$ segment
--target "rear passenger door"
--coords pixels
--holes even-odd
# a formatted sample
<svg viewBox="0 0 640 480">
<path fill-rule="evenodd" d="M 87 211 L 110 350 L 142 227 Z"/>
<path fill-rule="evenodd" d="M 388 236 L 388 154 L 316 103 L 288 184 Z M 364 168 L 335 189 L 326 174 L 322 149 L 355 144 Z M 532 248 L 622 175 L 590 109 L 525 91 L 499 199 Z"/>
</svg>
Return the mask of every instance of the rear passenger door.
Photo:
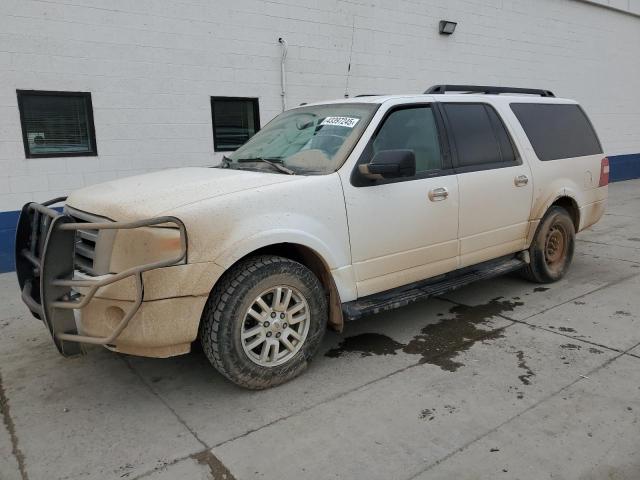
<svg viewBox="0 0 640 480">
<path fill-rule="evenodd" d="M 519 154 L 511 136 L 495 109 L 487 103 L 441 103 L 453 156 L 453 165 L 458 179 L 459 195 L 459 229 L 460 267 L 467 266 L 522 250 L 525 246 L 532 199 L 532 182 L 530 170 Z"/>
</svg>

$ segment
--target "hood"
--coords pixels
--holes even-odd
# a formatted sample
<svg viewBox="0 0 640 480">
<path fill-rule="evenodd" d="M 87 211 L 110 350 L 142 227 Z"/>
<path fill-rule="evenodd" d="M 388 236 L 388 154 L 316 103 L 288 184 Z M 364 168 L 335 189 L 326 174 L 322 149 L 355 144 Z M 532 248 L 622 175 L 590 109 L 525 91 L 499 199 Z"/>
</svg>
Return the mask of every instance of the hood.
<svg viewBox="0 0 640 480">
<path fill-rule="evenodd" d="M 66 203 L 73 208 L 119 221 L 128 221 L 167 214 L 172 210 L 189 204 L 216 197 L 284 182 L 304 178 L 300 176 L 291 176 L 282 174 L 215 168 L 195 167 L 166 170 L 115 180 L 81 189 L 72 193 L 68 198 Z"/>
</svg>

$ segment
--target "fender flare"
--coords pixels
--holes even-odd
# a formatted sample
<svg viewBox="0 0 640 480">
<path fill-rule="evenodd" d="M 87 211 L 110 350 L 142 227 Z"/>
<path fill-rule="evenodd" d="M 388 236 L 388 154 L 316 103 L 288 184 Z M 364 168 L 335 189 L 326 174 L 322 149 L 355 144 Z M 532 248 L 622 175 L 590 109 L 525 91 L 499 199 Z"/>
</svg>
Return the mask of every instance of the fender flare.
<svg viewBox="0 0 640 480">
<path fill-rule="evenodd" d="M 262 248 L 277 244 L 287 243 L 292 244 L 297 244 L 309 248 L 318 254 L 323 260 L 329 269 L 339 268 L 341 266 L 326 243 L 319 239 L 303 231 L 292 229 L 277 229 L 259 232 L 253 235 L 231 245 L 221 252 L 213 261 L 226 270 L 239 260 L 252 252 Z"/>
<path fill-rule="evenodd" d="M 558 190 L 553 194 L 548 196 L 542 205 L 537 211 L 533 213 L 530 219 L 530 225 L 527 237 L 527 246 L 530 245 L 537 231 L 539 223 L 551 206 L 561 199 L 567 198 L 571 201 L 575 208 L 577 217 L 573 219 L 576 227 L 576 232 L 579 230 L 580 218 L 579 204 L 576 199 L 576 192 L 574 189 L 565 187 Z"/>
</svg>

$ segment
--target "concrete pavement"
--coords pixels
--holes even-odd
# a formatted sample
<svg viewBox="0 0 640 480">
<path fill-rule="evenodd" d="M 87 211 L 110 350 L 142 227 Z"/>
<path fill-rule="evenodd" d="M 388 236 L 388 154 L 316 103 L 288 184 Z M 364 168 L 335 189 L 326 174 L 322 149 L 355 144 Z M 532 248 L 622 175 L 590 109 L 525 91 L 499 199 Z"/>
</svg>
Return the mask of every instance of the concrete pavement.
<svg viewBox="0 0 640 480">
<path fill-rule="evenodd" d="M 440 298 L 349 324 L 342 335 L 328 333 L 319 356 L 303 376 L 276 389 L 256 393 L 237 388 L 218 375 L 200 353 L 165 360 L 130 357 L 95 348 L 85 357 L 67 360 L 58 355 L 43 325 L 31 317 L 19 300 L 13 273 L 0 275 L 0 395 L 3 423 L 0 427 L 0 479 L 268 479 L 333 478 L 356 479 L 639 479 L 640 467 L 640 180 L 611 185 L 609 212 L 599 224 L 579 235 L 574 263 L 567 277 L 555 285 L 533 285 L 511 275 L 475 284 Z"/>
</svg>

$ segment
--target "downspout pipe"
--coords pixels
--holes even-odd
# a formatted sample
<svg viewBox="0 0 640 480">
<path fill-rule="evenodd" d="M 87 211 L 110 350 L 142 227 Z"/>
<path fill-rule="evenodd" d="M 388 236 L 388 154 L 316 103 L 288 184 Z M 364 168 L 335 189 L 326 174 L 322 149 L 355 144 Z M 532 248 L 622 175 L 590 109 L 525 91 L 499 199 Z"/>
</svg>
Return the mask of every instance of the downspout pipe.
<svg viewBox="0 0 640 480">
<path fill-rule="evenodd" d="M 286 111 L 286 78 L 285 63 L 287 55 L 287 51 L 288 45 L 286 41 L 283 37 L 279 37 L 278 41 L 282 46 L 281 69 L 281 91 L 282 111 Z"/>
</svg>

